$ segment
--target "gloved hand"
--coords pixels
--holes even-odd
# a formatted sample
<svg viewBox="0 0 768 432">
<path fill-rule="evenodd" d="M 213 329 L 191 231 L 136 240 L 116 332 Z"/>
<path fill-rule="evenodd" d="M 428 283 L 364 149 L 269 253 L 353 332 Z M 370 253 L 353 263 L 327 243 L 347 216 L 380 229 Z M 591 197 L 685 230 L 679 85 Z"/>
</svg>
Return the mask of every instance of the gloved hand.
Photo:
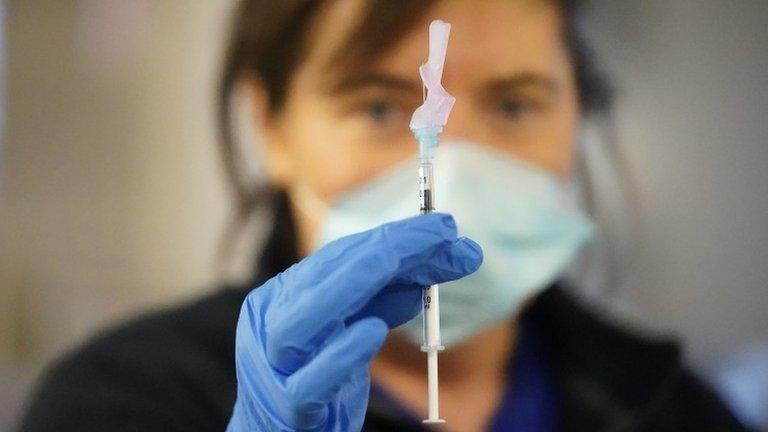
<svg viewBox="0 0 768 432">
<path fill-rule="evenodd" d="M 414 318 L 421 310 L 421 286 L 457 279 L 474 272 L 482 263 L 482 252 L 477 244 L 466 238 L 457 238 L 456 224 L 449 214 L 433 213 L 386 224 L 371 230 L 336 240 L 249 293 L 242 307 L 236 333 L 236 365 L 238 384 L 237 402 L 227 431 L 358 431 L 362 428 L 370 389 L 369 362 L 383 344 L 388 330 Z"/>
</svg>

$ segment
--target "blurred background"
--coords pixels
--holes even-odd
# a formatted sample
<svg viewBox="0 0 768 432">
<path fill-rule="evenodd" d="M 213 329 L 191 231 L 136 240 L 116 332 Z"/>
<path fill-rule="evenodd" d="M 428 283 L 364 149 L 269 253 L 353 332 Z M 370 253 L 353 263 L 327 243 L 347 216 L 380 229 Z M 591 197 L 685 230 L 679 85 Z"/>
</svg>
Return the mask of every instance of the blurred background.
<svg viewBox="0 0 768 432">
<path fill-rule="evenodd" d="M 216 257 L 230 211 L 228 191 L 218 159 L 214 118 L 217 75 L 232 1 L 154 0 L 0 0 L 0 303 L 0 431 L 12 427 L 33 382 L 47 362 L 105 326 L 144 310 L 178 302 L 215 288 L 221 274 Z M 684 337 L 687 360 L 733 404 L 744 420 L 758 426 L 768 424 L 768 218 L 768 12 L 768 0 L 662 0 L 594 0 L 588 30 L 620 91 L 616 115 L 620 147 L 637 185 L 642 229 L 630 242 L 636 256 L 614 298 L 628 318 L 650 330 Z"/>
</svg>

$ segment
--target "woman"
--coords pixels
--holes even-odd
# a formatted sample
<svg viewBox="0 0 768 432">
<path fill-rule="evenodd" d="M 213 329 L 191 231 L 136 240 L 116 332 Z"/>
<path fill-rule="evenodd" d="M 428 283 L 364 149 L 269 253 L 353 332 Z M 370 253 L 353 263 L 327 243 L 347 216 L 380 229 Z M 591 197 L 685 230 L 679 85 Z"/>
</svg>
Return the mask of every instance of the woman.
<svg viewBox="0 0 768 432">
<path fill-rule="evenodd" d="M 359 0 L 277 2 L 245 0 L 238 12 L 224 78 L 223 123 L 228 124 L 229 96 L 235 86 L 245 87 L 252 101 L 255 127 L 260 132 L 269 187 L 258 192 L 241 185 L 230 135 L 225 127 L 225 154 L 244 214 L 269 201 L 274 209 L 274 229 L 262 253 L 258 275 L 248 287 L 230 287 L 190 305 L 150 315 L 103 336 L 62 360 L 45 378 L 24 421 L 23 430 L 359 430 L 426 430 L 425 365 L 418 338 L 422 285 L 454 281 L 443 286 L 444 342 L 448 348 L 440 354 L 441 406 L 446 423 L 431 429 L 455 431 L 510 430 L 726 431 L 742 429 L 721 403 L 682 366 L 674 344 L 649 340 L 610 326 L 573 301 L 560 286 L 563 272 L 592 234 L 590 219 L 564 203 L 581 119 L 606 112 L 609 100 L 605 85 L 591 63 L 575 25 L 576 2 L 563 0 L 425 1 Z M 423 98 L 415 69 L 426 57 L 427 23 L 436 18 L 453 24 L 443 84 L 458 99 L 442 137 L 437 170 L 447 176 L 437 196 L 446 196 L 445 213 L 398 219 L 416 187 L 412 161 L 416 148 L 407 120 Z"/>
</svg>

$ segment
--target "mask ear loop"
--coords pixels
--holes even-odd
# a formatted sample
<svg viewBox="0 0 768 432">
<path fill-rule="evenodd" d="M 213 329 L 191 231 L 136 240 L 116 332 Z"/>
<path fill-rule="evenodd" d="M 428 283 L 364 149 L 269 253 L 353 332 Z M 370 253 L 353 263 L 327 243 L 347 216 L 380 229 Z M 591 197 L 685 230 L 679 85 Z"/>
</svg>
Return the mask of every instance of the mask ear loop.
<svg viewBox="0 0 768 432">
<path fill-rule="evenodd" d="M 610 252 L 612 248 L 606 237 L 607 228 L 601 215 L 597 208 L 593 175 L 589 166 L 587 151 L 588 142 L 592 140 L 592 134 L 588 133 L 589 125 L 583 124 L 575 145 L 575 150 L 573 156 L 573 169 L 570 176 L 565 185 L 567 205 L 574 209 L 590 216 L 595 222 L 597 230 L 595 238 L 581 250 L 576 260 L 569 266 L 564 275 L 567 287 L 574 290 L 586 298 L 605 298 L 610 296 L 608 287 L 616 283 L 615 265 Z"/>
<path fill-rule="evenodd" d="M 622 288 L 628 281 L 631 270 L 636 265 L 639 252 L 637 239 L 641 238 L 643 231 L 638 191 L 626 159 L 618 147 L 619 143 L 613 118 L 608 114 L 604 117 L 588 119 L 583 123 L 584 129 L 576 146 L 574 180 L 578 188 L 578 202 L 582 209 L 595 219 L 598 226 L 598 241 L 586 249 L 579 260 L 569 270 L 567 275 L 587 297 L 615 306 L 621 306 L 613 303 L 621 301 Z M 616 186 L 608 189 L 598 187 L 605 184 Z"/>
<path fill-rule="evenodd" d="M 640 193 L 625 153 L 621 150 L 617 127 L 614 117 L 611 113 L 607 114 L 600 118 L 597 127 L 601 138 L 598 149 L 604 152 L 610 169 L 610 175 L 616 180 L 617 190 L 616 205 L 619 209 L 614 212 L 618 218 L 614 222 L 617 227 L 614 231 L 613 252 L 616 252 L 615 259 L 617 261 L 614 287 L 608 290 L 608 294 L 613 297 L 619 297 L 621 286 L 627 282 L 631 270 L 637 265 L 639 253 L 639 239 L 644 238 L 645 230 L 643 226 L 642 209 L 640 203 Z M 626 235 L 620 236 L 621 232 Z"/>
</svg>

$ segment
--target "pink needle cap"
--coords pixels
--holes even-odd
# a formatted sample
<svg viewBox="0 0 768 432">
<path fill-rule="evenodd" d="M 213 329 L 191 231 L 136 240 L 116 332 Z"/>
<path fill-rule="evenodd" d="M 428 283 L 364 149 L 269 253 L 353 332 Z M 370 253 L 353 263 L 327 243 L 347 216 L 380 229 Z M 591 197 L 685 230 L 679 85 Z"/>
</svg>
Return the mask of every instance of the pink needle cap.
<svg viewBox="0 0 768 432">
<path fill-rule="evenodd" d="M 444 89 L 441 83 L 451 25 L 441 20 L 435 20 L 430 23 L 429 30 L 429 54 L 428 61 L 419 68 L 420 75 L 427 90 L 427 95 L 423 104 L 414 111 L 410 124 L 410 130 L 425 128 L 442 128 L 445 124 L 456 99 Z"/>
</svg>

